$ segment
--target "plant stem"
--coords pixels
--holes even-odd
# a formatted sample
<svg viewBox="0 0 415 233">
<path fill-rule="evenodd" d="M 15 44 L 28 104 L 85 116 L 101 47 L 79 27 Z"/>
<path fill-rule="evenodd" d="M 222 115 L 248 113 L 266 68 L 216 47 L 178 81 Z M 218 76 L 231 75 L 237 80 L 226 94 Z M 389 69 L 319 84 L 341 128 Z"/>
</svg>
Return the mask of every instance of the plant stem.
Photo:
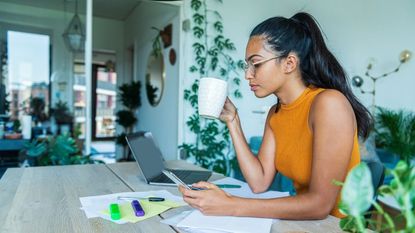
<svg viewBox="0 0 415 233">
<path fill-rule="evenodd" d="M 365 232 L 365 225 L 362 220 L 362 217 L 360 216 L 359 216 L 355 217 L 355 219 L 357 224 L 358 232 Z"/>
<path fill-rule="evenodd" d="M 406 221 L 406 228 L 409 229 L 413 229 L 415 228 L 414 215 L 413 210 L 411 210 L 411 203 L 410 196 L 409 194 L 405 194 L 403 199 L 404 207 L 404 213 Z"/>
<path fill-rule="evenodd" d="M 375 208 L 378 212 L 380 214 L 384 217 L 387 223 L 388 224 L 391 231 L 391 233 L 396 232 L 395 225 L 392 219 L 389 214 L 385 212 L 381 206 L 377 203 L 375 202 L 377 201 L 372 201 L 372 203 Z M 379 230 L 378 228 L 377 230 Z"/>
<path fill-rule="evenodd" d="M 206 0 L 203 0 L 204 14 L 205 18 L 204 22 L 205 32 L 204 36 L 205 42 L 205 62 L 203 66 L 205 72 L 205 76 L 208 76 L 209 74 L 209 69 L 206 65 L 208 61 L 208 53 L 209 49 L 208 44 L 208 21 L 207 17 L 208 17 L 207 9 Z"/>
</svg>

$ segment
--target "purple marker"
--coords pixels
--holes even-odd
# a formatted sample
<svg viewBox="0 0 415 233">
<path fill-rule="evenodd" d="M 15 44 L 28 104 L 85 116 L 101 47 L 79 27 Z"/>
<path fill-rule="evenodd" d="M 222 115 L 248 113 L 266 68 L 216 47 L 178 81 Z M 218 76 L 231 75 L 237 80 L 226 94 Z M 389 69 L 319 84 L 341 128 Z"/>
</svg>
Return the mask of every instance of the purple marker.
<svg viewBox="0 0 415 233">
<path fill-rule="evenodd" d="M 144 216 L 145 214 L 144 210 L 143 209 L 138 200 L 133 200 L 131 203 L 133 209 L 135 214 L 137 217 Z"/>
</svg>

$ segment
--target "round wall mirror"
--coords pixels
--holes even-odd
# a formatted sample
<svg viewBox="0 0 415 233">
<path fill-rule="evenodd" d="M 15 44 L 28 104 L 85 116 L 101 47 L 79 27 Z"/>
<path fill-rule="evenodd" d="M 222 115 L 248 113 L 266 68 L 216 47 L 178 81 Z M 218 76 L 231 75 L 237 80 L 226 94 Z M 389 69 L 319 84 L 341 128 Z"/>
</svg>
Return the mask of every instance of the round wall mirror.
<svg viewBox="0 0 415 233">
<path fill-rule="evenodd" d="M 149 102 L 152 106 L 157 106 L 161 99 L 163 93 L 164 87 L 164 83 L 165 75 L 163 55 L 160 53 L 155 54 L 151 53 L 148 59 L 146 77 L 146 83 L 145 81 L 146 88 L 147 98 Z"/>
</svg>

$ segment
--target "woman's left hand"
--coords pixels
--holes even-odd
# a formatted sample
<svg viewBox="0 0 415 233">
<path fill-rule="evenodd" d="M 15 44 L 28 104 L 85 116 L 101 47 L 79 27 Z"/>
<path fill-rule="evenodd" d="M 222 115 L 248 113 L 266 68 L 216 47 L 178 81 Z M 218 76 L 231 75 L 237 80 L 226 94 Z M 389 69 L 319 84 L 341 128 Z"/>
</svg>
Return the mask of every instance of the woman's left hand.
<svg viewBox="0 0 415 233">
<path fill-rule="evenodd" d="M 215 185 L 211 183 L 202 181 L 192 185 L 193 187 L 202 188 L 206 190 L 191 190 L 187 189 L 182 186 L 179 186 L 179 190 L 183 195 L 183 200 L 193 207 L 198 209 L 205 215 L 226 215 L 230 216 L 234 215 L 235 208 L 233 207 L 235 200 L 231 195 L 225 192 L 221 189 Z"/>
</svg>

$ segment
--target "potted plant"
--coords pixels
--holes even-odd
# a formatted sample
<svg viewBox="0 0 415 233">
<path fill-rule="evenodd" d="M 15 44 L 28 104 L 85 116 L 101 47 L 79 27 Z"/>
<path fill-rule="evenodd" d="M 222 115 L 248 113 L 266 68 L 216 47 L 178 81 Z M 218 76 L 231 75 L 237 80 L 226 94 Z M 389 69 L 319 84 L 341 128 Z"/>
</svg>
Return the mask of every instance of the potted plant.
<svg viewBox="0 0 415 233">
<path fill-rule="evenodd" d="M 382 161 L 391 162 L 396 162 L 400 159 L 409 164 L 415 155 L 415 114 L 411 112 L 407 112 L 402 110 L 397 111 L 389 110 L 387 108 L 377 108 L 375 130 L 376 147 L 382 149 L 385 151 L 390 153 L 389 157 L 385 156 L 383 151 L 379 151 L 379 154 Z M 395 159 L 392 159 L 395 153 Z"/>
<path fill-rule="evenodd" d="M 130 83 L 126 83 L 118 87 L 119 93 L 119 98 L 118 98 L 122 105 L 123 105 L 124 109 L 120 110 L 116 113 L 117 117 L 116 122 L 121 125 L 124 129 L 122 133 L 117 136 L 116 140 L 116 144 L 123 146 L 123 158 L 120 160 L 127 160 L 127 161 L 131 160 L 130 155 L 127 149 L 127 143 L 124 136 L 133 132 L 133 128 L 135 124 L 138 120 L 135 115 L 136 111 L 141 105 L 141 97 L 140 93 L 141 87 L 141 81 L 133 81 Z"/>
<path fill-rule="evenodd" d="M 48 117 L 47 116 L 45 112 L 45 103 L 44 98 L 36 97 L 34 97 L 30 99 L 30 114 L 32 117 L 32 118 L 36 125 L 41 122 L 46 121 Z"/>
<path fill-rule="evenodd" d="M 20 153 L 23 158 L 21 159 L 27 159 L 29 166 L 38 166 L 59 165 L 82 164 L 95 163 L 96 161 L 90 159 L 90 156 L 84 156 L 80 155 L 77 147 L 76 142 L 73 138 L 66 134 L 65 135 L 53 136 L 48 137 L 46 140 L 40 140 L 34 139 L 30 142 L 26 143 Z"/>
<path fill-rule="evenodd" d="M 415 188 L 415 167 L 401 160 L 393 170 L 388 171 L 393 178 L 390 184 L 381 186 L 378 190 L 374 190 L 371 180 L 371 174 L 369 169 L 364 162 L 354 168 L 348 175 L 343 185 L 341 202 L 339 206 L 341 212 L 348 216 L 340 221 L 340 226 L 342 230 L 353 232 L 366 232 L 366 227 L 374 229 L 378 232 L 382 231 L 408 233 L 413 233 L 415 229 Z M 396 217 L 392 217 L 379 205 L 373 197 L 375 192 L 381 195 L 388 195 L 393 197 L 399 205 L 400 215 Z M 371 205 L 375 208 L 375 212 L 379 217 L 378 222 L 374 222 L 365 218 Z M 404 221 L 403 227 L 397 227 Z"/>
<path fill-rule="evenodd" d="M 68 107 L 67 102 L 64 102 L 60 100 L 55 104 L 55 107 L 51 109 L 51 114 L 54 118 L 56 123 L 58 126 L 58 133 L 71 132 L 72 132 L 72 127 L 74 117 L 73 116 Z"/>
</svg>

